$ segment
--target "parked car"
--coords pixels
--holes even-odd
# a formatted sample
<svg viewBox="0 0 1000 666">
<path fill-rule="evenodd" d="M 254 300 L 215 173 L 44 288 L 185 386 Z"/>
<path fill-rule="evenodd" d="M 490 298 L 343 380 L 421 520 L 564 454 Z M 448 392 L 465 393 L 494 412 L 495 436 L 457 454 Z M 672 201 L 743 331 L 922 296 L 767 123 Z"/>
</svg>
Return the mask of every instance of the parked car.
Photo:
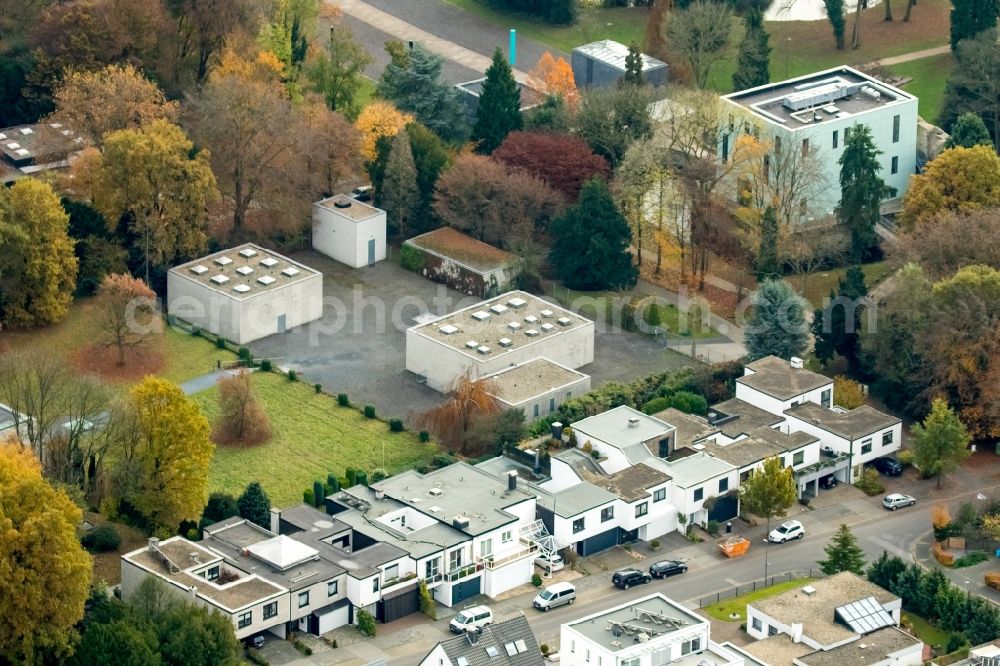
<svg viewBox="0 0 1000 666">
<path fill-rule="evenodd" d="M 652 576 L 648 573 L 632 568 L 627 568 L 615 572 L 612 577 L 612 582 L 615 586 L 626 590 L 633 586 L 648 583 L 652 580 Z"/>
<path fill-rule="evenodd" d="M 804 535 L 804 529 L 801 523 L 796 520 L 791 520 L 783 523 L 770 532 L 767 539 L 769 542 L 778 543 L 784 543 L 791 539 L 801 539 Z"/>
<path fill-rule="evenodd" d="M 491 608 L 481 605 L 466 609 L 460 612 L 453 618 L 449 624 L 449 629 L 454 633 L 460 634 L 478 630 L 493 622 L 493 614 Z"/>
<path fill-rule="evenodd" d="M 535 564 L 544 570 L 555 572 L 564 569 L 564 562 L 561 556 L 557 554 L 552 555 L 540 555 L 533 560 Z"/>
<path fill-rule="evenodd" d="M 900 476 L 903 471 L 903 467 L 896 459 L 889 457 L 879 457 L 871 461 L 870 465 L 880 473 L 885 476 Z"/>
<path fill-rule="evenodd" d="M 913 506 L 916 501 L 914 497 L 908 495 L 897 493 L 892 493 L 884 497 L 882 503 L 885 508 L 894 511 L 900 507 Z"/>
<path fill-rule="evenodd" d="M 820 478 L 819 483 L 820 488 L 829 489 L 836 487 L 838 483 L 837 477 L 832 474 Z"/>
<path fill-rule="evenodd" d="M 649 567 L 649 573 L 654 578 L 663 578 L 677 574 L 685 574 L 688 568 L 686 563 L 675 560 L 666 560 L 655 563 Z"/>
<path fill-rule="evenodd" d="M 265 644 L 265 640 L 264 636 L 260 635 L 254 635 L 250 640 L 250 647 L 260 650 Z"/>
<path fill-rule="evenodd" d="M 563 582 L 564 583 L 556 583 L 547 587 L 540 591 L 532 601 L 532 606 L 546 612 L 556 607 L 566 604 L 573 604 L 576 597 L 576 592 L 575 588 L 572 584 Z"/>
<path fill-rule="evenodd" d="M 373 195 L 373 186 L 367 185 L 369 186 L 361 186 L 353 189 L 350 197 L 360 202 L 368 202 L 372 201 Z"/>
</svg>

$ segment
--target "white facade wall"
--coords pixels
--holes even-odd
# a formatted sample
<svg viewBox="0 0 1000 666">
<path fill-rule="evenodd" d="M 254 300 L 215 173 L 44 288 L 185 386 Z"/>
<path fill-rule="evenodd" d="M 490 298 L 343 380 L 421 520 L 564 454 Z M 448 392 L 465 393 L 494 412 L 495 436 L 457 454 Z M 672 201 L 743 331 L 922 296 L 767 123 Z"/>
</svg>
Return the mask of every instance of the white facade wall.
<svg viewBox="0 0 1000 666">
<path fill-rule="evenodd" d="M 852 483 L 860 476 L 861 466 L 873 460 L 878 457 L 890 455 L 899 450 L 901 445 L 902 427 L 900 423 L 852 441 L 832 433 L 811 422 L 798 418 L 793 415 L 786 415 L 787 424 L 791 431 L 803 431 L 820 439 L 820 450 L 832 450 L 838 454 L 848 454 L 852 456 L 850 462 L 852 467 L 849 482 Z M 892 439 L 890 444 L 883 446 L 883 438 L 886 433 L 891 433 Z M 861 453 L 867 443 L 871 443 L 871 450 L 867 453 Z"/>
<path fill-rule="evenodd" d="M 486 568 L 482 574 L 482 592 L 487 596 L 492 598 L 502 593 L 531 581 L 531 577 L 534 572 L 533 557 L 524 557 L 504 566 L 492 569 Z"/>
<path fill-rule="evenodd" d="M 599 463 L 603 470 L 609 474 L 613 474 L 626 468 L 632 465 L 622 450 L 603 441 L 593 437 L 581 430 L 574 428 L 577 439 L 577 448 L 583 449 L 589 441 L 592 449 L 598 451 L 602 458 Z"/>
<path fill-rule="evenodd" d="M 824 391 L 829 390 L 832 404 L 832 392 L 833 386 L 832 382 L 818 388 L 793 397 L 787 400 L 781 400 L 736 381 L 736 397 L 770 413 L 780 416 L 784 416 L 784 411 L 795 405 L 807 402 L 811 402 L 822 405 L 822 395 Z M 753 374 L 752 370 L 748 371 L 747 375 Z"/>
<path fill-rule="evenodd" d="M 375 262 L 386 259 L 386 212 L 375 209 L 377 213 L 365 219 L 358 221 L 315 203 L 313 209 L 312 246 L 315 250 L 353 268 L 357 268 L 369 265 L 368 244 L 372 239 L 375 243 Z"/>
<path fill-rule="evenodd" d="M 577 397 L 591 390 L 591 379 L 589 375 L 585 375 L 575 381 L 516 403 L 511 403 L 501 399 L 499 401 L 507 408 L 514 408 L 519 409 L 525 414 L 526 420 L 530 422 L 549 415 L 558 409 L 561 404 L 573 397 Z"/>
<path fill-rule="evenodd" d="M 568 518 L 557 515 L 554 516 L 554 531 L 553 535 L 560 546 L 572 546 L 579 542 L 620 526 L 625 505 L 619 500 L 613 500 L 598 507 L 583 512 Z M 605 522 L 600 521 L 602 510 L 611 506 L 615 512 L 612 519 Z M 573 525 L 575 521 L 582 518 L 584 522 L 584 529 L 579 532 L 573 533 Z M 558 509 L 558 502 L 555 508 Z"/>
<path fill-rule="evenodd" d="M 270 289 L 239 299 L 219 290 L 199 283 L 170 270 L 167 275 L 167 312 L 182 320 L 241 345 L 279 332 L 278 321 L 281 316 L 285 316 L 285 329 L 287 330 L 321 318 L 323 305 L 322 288 L 322 274 L 315 273 L 281 287 Z"/>
<path fill-rule="evenodd" d="M 706 623 L 681 628 L 666 634 L 660 639 L 654 638 L 647 642 L 630 644 L 614 652 L 587 638 L 568 624 L 561 625 L 560 638 L 560 664 L 567 666 L 616 666 L 634 657 L 638 658 L 638 666 L 650 666 L 654 664 L 667 664 L 682 657 L 682 644 L 698 637 L 701 650 L 707 649 L 709 642 L 709 627 Z"/>
<path fill-rule="evenodd" d="M 704 503 L 707 499 L 725 494 L 739 488 L 739 470 L 735 468 L 724 473 L 711 478 L 702 483 L 685 488 L 672 484 L 670 497 L 672 502 L 677 508 L 677 512 L 687 517 L 688 521 L 685 526 L 677 526 L 681 530 L 692 524 L 704 524 L 707 520 L 708 511 L 704 507 Z M 719 484 L 722 479 L 728 479 L 728 489 L 719 493 Z M 702 497 L 699 501 L 694 499 L 695 492 L 698 488 L 702 488 Z"/>
<path fill-rule="evenodd" d="M 594 322 L 587 321 L 575 328 L 552 333 L 500 353 L 495 350 L 490 355 L 482 356 L 452 347 L 422 334 L 414 328 L 406 330 L 406 370 L 425 377 L 428 386 L 436 390 L 445 392 L 451 389 L 458 378 L 470 371 L 474 379 L 496 372 L 513 364 L 519 364 L 541 356 L 571 368 L 575 369 L 594 361 Z"/>
<path fill-rule="evenodd" d="M 380 580 L 381 572 L 362 578 L 357 578 L 349 574 L 346 579 L 347 595 L 353 605 L 360 608 L 365 608 L 377 602 L 381 597 L 381 591 L 373 591 L 373 585 L 375 580 Z"/>
<path fill-rule="evenodd" d="M 296 621 L 309 616 L 313 611 L 324 607 L 347 596 L 345 581 L 346 577 L 343 573 L 338 575 L 315 583 L 307 587 L 289 592 L 290 606 L 290 619 Z M 328 582 L 337 581 L 338 593 L 333 597 L 328 596 Z M 308 592 L 308 605 L 299 608 L 299 594 Z"/>
<path fill-rule="evenodd" d="M 430 653 L 429 652 L 417 666 L 454 666 L 439 642 Z"/>
</svg>

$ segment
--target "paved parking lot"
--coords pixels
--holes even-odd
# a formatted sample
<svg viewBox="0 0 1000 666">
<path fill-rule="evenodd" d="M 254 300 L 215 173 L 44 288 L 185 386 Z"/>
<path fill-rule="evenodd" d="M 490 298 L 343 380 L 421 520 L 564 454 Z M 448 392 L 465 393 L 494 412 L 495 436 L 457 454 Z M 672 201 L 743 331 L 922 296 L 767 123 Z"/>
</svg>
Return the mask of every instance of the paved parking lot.
<svg viewBox="0 0 1000 666">
<path fill-rule="evenodd" d="M 440 403 L 442 395 L 417 382 L 414 376 L 405 370 L 405 329 L 414 324 L 414 317 L 427 312 L 441 315 L 479 300 L 433 282 L 407 271 L 391 260 L 361 269 L 351 269 L 313 251 L 304 251 L 291 255 L 294 259 L 320 271 L 324 276 L 324 315 L 321 320 L 248 344 L 256 358 L 272 358 L 277 366 L 295 368 L 308 383 L 321 383 L 328 392 L 346 392 L 355 404 L 374 404 L 380 414 L 407 417 Z M 603 331 L 599 326 L 595 342 L 595 362 L 580 369 L 592 375 L 594 389 L 609 380 L 626 381 L 654 372 L 690 364 L 690 359 L 665 348 L 653 338 L 622 331 Z"/>
</svg>

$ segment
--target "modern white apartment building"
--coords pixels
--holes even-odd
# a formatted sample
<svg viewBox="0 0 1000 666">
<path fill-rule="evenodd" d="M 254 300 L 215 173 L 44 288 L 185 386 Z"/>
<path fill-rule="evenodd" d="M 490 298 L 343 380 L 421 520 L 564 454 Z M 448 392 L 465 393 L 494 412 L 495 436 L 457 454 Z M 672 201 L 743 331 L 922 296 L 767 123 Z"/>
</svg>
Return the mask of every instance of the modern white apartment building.
<svg viewBox="0 0 1000 666">
<path fill-rule="evenodd" d="M 880 151 L 881 178 L 896 191 L 892 198 L 902 197 L 916 168 L 918 98 L 850 67 L 842 66 L 831 69 L 722 96 L 723 101 L 733 106 L 734 112 L 729 132 L 722 135 L 719 150 L 720 158 L 725 161 L 731 158 L 736 140 L 741 133 L 756 131 L 785 150 L 792 146 L 806 154 L 816 152 L 824 171 L 824 183 L 810 200 L 797 203 L 802 220 L 818 219 L 832 213 L 839 203 L 839 159 L 843 152 L 847 136 L 855 126 L 864 125 L 871 131 L 876 148 Z M 752 122 L 745 124 L 740 119 L 748 116 Z"/>
</svg>

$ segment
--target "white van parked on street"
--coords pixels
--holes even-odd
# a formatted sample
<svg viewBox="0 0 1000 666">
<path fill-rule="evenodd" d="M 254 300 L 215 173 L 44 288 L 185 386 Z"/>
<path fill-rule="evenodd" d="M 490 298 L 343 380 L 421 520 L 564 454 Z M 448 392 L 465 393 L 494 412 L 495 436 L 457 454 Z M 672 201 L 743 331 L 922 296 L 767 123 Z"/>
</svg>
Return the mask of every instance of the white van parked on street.
<svg viewBox="0 0 1000 666">
<path fill-rule="evenodd" d="M 575 587 L 571 583 L 561 582 L 550 585 L 545 588 L 533 599 L 532 604 L 534 607 L 546 612 L 551 609 L 566 604 L 571 604 L 575 601 L 576 595 Z"/>
<path fill-rule="evenodd" d="M 449 629 L 454 633 L 459 634 L 478 630 L 493 622 L 493 614 L 491 608 L 481 605 L 463 610 L 454 617 L 449 624 Z"/>
</svg>

